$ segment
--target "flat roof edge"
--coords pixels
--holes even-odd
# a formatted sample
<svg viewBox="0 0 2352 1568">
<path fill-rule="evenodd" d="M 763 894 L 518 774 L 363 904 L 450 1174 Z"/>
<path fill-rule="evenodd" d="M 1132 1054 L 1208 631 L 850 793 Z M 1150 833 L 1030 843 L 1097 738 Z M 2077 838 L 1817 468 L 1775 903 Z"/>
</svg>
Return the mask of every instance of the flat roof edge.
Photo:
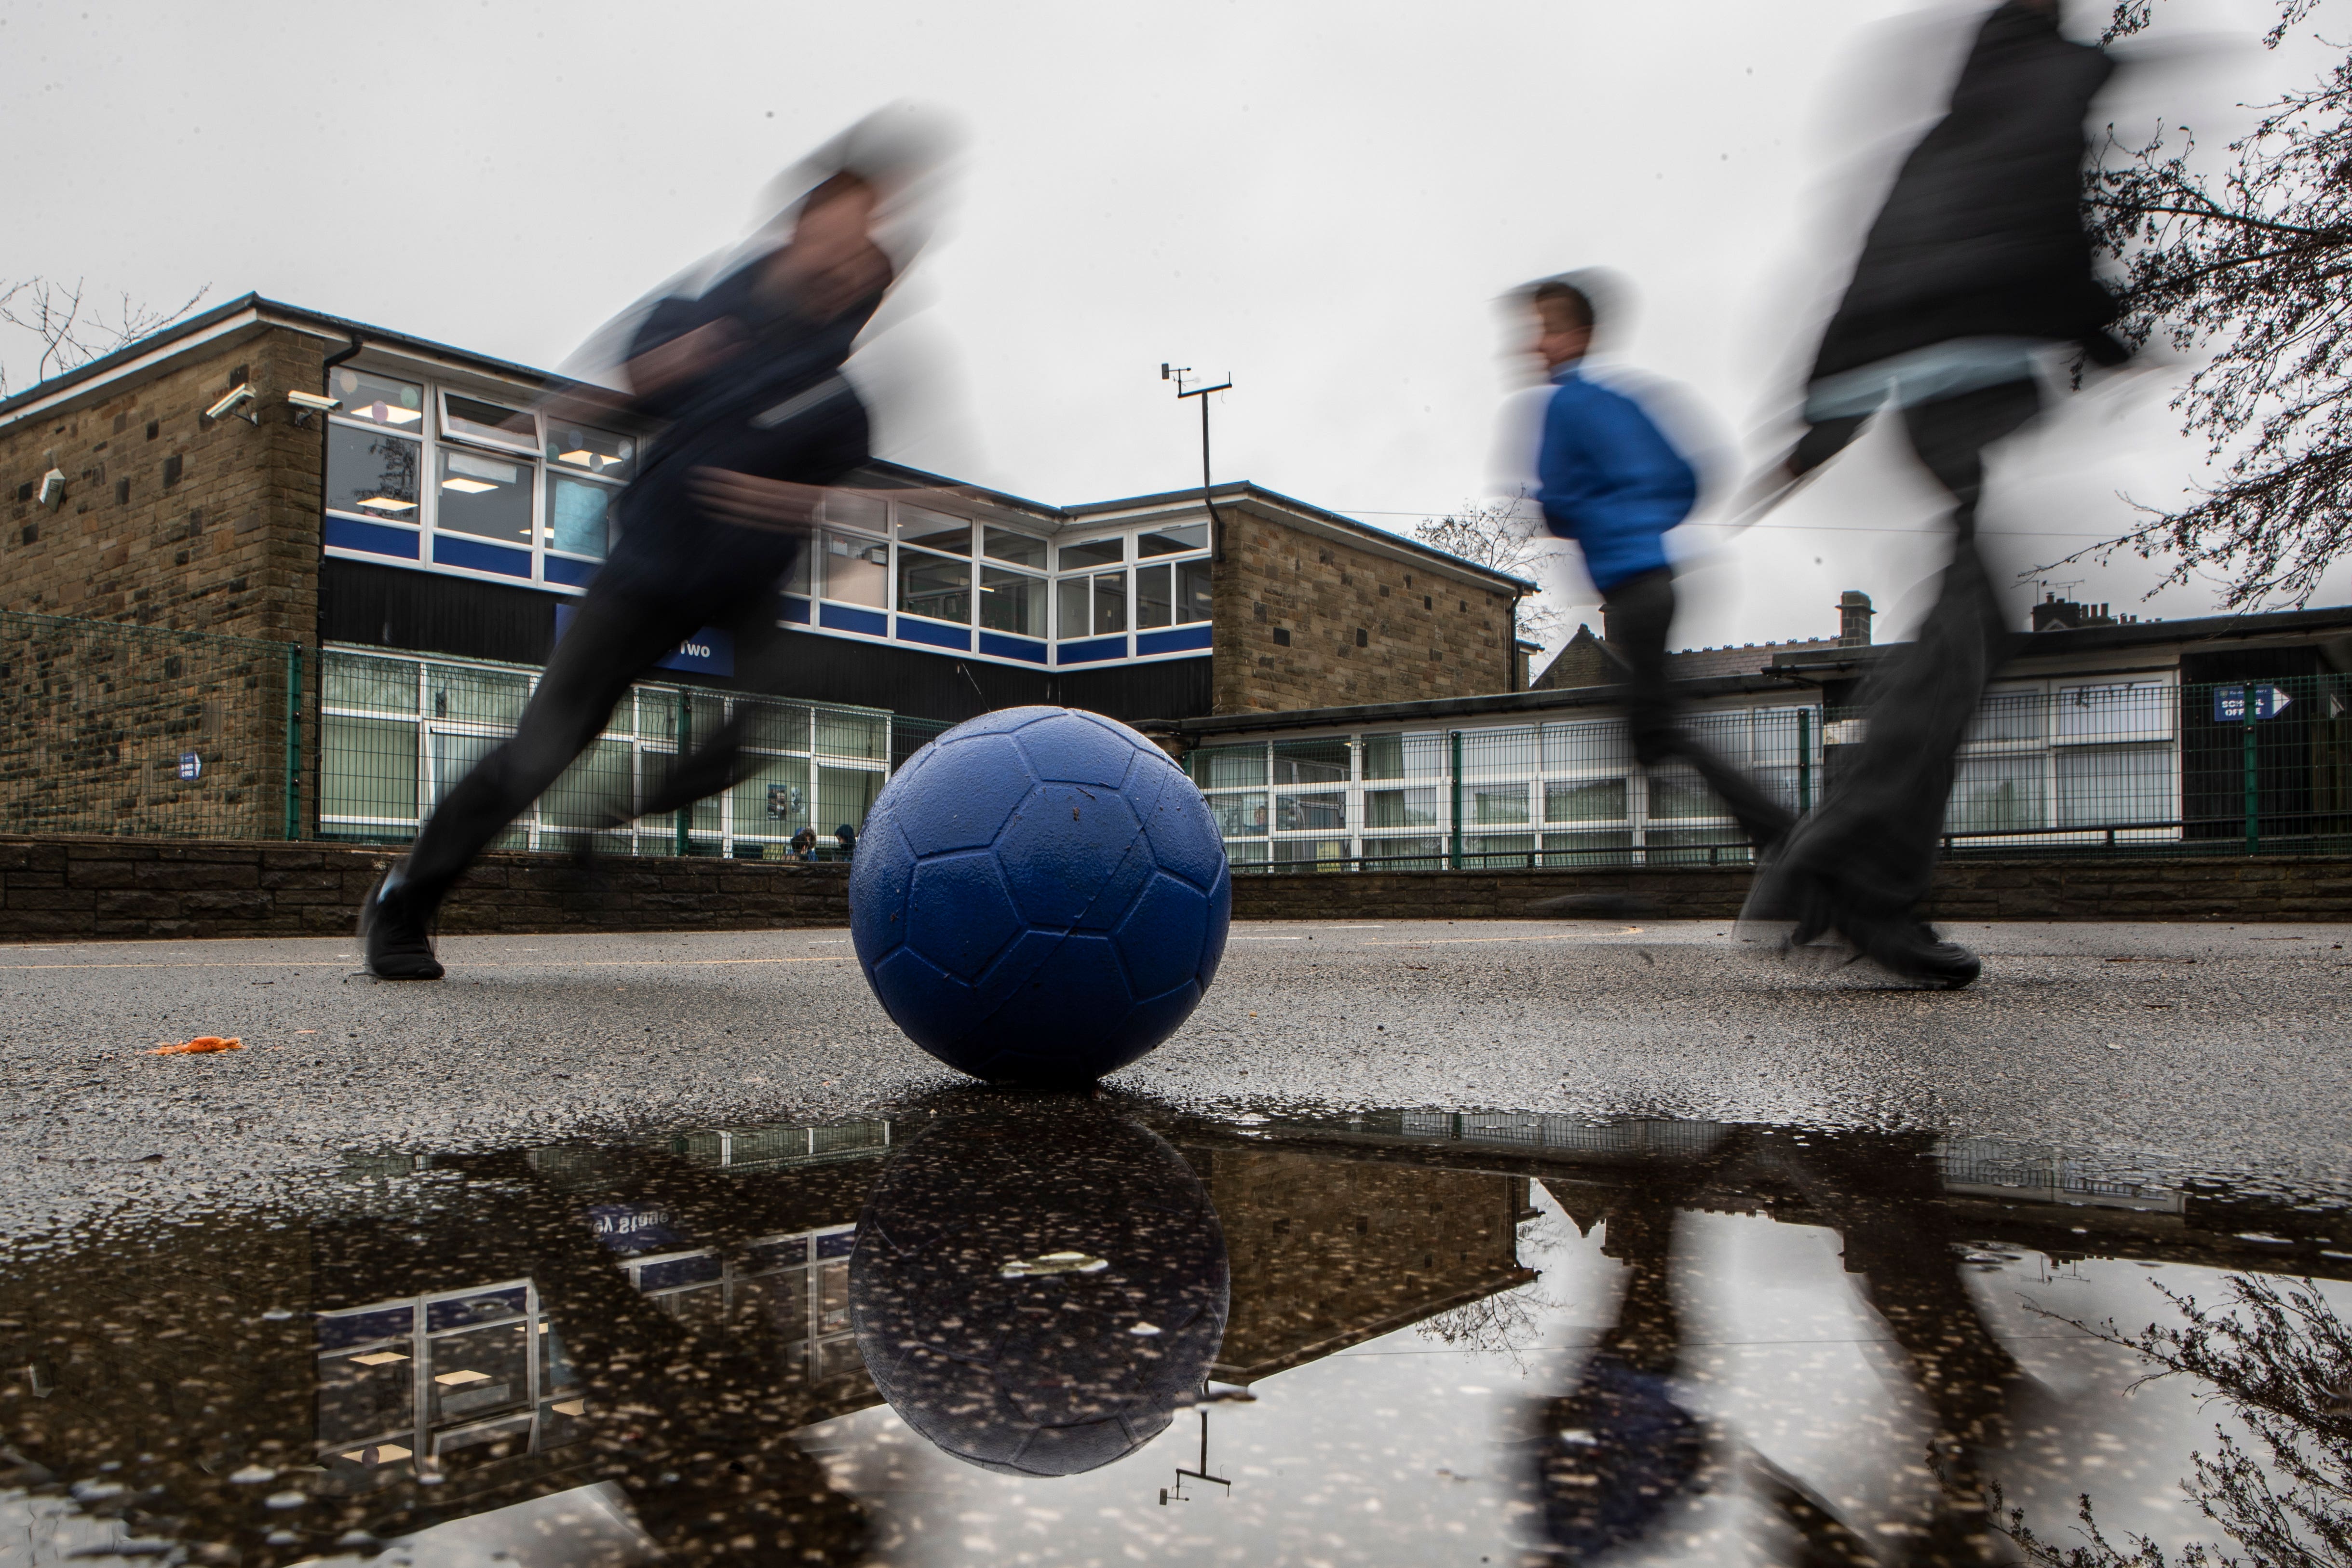
<svg viewBox="0 0 2352 1568">
<path fill-rule="evenodd" d="M 1624 705 L 1630 688 L 1613 685 L 1256 713 L 1210 715 L 1186 719 L 1144 721 L 1135 726 L 1143 732 L 1192 738 L 1297 729 L 1325 729 Z M 1668 683 L 1676 693 L 1692 700 L 1743 694 L 1809 694 L 1805 682 L 1759 674 L 1681 679 Z"/>
</svg>

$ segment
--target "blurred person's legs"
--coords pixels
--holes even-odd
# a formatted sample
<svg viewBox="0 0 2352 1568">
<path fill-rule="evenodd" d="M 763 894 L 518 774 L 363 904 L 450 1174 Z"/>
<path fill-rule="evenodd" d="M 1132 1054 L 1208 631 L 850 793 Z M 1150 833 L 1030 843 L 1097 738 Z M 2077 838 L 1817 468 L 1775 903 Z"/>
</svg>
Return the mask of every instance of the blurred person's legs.
<svg viewBox="0 0 2352 1568">
<path fill-rule="evenodd" d="M 1915 912 L 1929 889 L 1959 748 L 2000 657 L 2001 612 L 1974 539 L 1985 448 L 2030 422 L 2040 406 L 2036 384 L 2014 380 L 1904 409 L 1906 433 L 1920 462 L 1954 498 L 1952 559 L 1942 576 L 1937 600 L 1914 641 L 1889 657 L 1864 685 L 1866 735 L 1833 784 L 1829 800 L 1799 827 L 1750 896 L 1748 918 L 1794 921 L 1789 941 L 1800 946 L 1834 931 L 1862 953 L 1909 979 L 1956 987 L 1973 981 L 1981 965 L 1965 948 L 1937 939 Z M 1801 472 L 1834 454 L 1859 429 L 1861 420 L 1838 420 L 1817 426 L 1799 447 L 1790 466 Z"/>
<path fill-rule="evenodd" d="M 1677 761 L 1694 769 L 1757 846 L 1769 848 L 1782 840 L 1796 825 L 1793 814 L 1765 794 L 1747 773 L 1722 757 L 1686 727 L 1667 678 L 1666 661 L 1675 596 L 1671 568 L 1659 568 L 1619 584 L 1603 595 L 1604 647 L 1627 668 L 1627 723 L 1636 760 L 1646 770 Z"/>
<path fill-rule="evenodd" d="M 430 933 L 435 913 L 457 879 L 499 835 L 546 792 L 604 729 L 621 697 L 668 651 L 714 619 L 735 637 L 738 674 L 749 689 L 764 689 L 781 674 L 785 643 L 777 621 L 772 579 L 761 579 L 761 587 L 716 610 L 673 597 L 638 598 L 620 590 L 593 586 L 555 649 L 511 737 L 478 763 L 429 816 L 407 856 L 369 898 L 361 921 L 368 969 L 382 979 L 436 979 L 443 972 L 432 951 Z M 684 807 L 736 782 L 744 715 L 740 715 L 674 764 L 642 804 L 610 802 L 606 820 L 612 825 Z"/>
</svg>

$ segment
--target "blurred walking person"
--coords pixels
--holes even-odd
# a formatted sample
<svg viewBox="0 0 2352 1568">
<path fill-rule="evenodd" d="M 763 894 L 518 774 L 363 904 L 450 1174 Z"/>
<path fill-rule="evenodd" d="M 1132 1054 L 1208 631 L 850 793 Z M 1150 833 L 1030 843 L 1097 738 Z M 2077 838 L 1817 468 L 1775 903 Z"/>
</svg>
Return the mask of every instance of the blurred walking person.
<svg viewBox="0 0 2352 1568">
<path fill-rule="evenodd" d="M 1534 332 L 1531 345 L 1554 387 L 1546 400 L 1536 457 L 1537 497 L 1549 531 L 1579 543 L 1589 575 L 1603 598 L 1604 648 L 1623 668 L 1628 730 L 1636 760 L 1645 770 L 1678 762 L 1695 771 L 1758 847 L 1776 846 L 1794 826 L 1794 815 L 1689 731 L 1666 674 L 1666 659 L 1676 595 L 1664 535 L 1689 517 L 1701 493 L 1698 469 L 1646 404 L 1643 390 L 1622 376 L 1595 374 L 1585 365 L 1599 321 L 1592 289 L 1565 277 L 1539 281 L 1526 292 Z"/>
<path fill-rule="evenodd" d="M 943 139 L 928 120 L 897 109 L 868 117 L 796 169 L 799 195 L 703 288 L 673 289 L 612 332 L 628 408 L 666 424 L 619 503 L 620 537 L 551 656 L 513 737 L 488 754 L 437 805 L 405 858 L 367 898 L 359 923 L 369 973 L 387 981 L 440 979 L 431 938 L 436 911 L 458 877 L 592 742 L 633 683 L 701 626 L 717 626 L 732 633 L 739 682 L 761 690 L 782 671 L 777 585 L 803 548 L 824 489 L 845 481 L 869 460 L 867 411 L 840 369 L 909 258 L 884 247 L 899 209 L 940 162 Z M 614 823 L 678 810 L 740 781 L 740 719 L 678 759 L 645 800 L 611 805 Z"/>
<path fill-rule="evenodd" d="M 1977 955 L 1938 935 L 1916 912 L 1928 890 L 1959 748 L 2009 637 L 1974 535 L 1987 448 L 2027 425 L 2041 408 L 2036 356 L 2068 344 L 2101 366 L 2122 363 L 2127 353 L 2107 331 L 2117 308 L 2095 278 L 2081 206 L 2085 113 L 2114 66 L 2099 49 L 2063 37 L 2054 0 L 2007 0 L 1982 21 L 1946 113 L 1910 153 L 1877 216 L 1811 368 L 1803 415 L 1807 430 L 1765 487 L 1782 497 L 1850 444 L 1869 418 L 1891 404 L 1916 458 L 1951 499 L 1952 554 L 1934 606 L 1913 643 L 1890 656 L 1865 681 L 1866 733 L 1830 795 L 1759 873 L 1742 921 L 1771 930 L 1785 952 L 1843 950 L 1919 984 L 1958 989 L 1981 973 Z"/>
</svg>

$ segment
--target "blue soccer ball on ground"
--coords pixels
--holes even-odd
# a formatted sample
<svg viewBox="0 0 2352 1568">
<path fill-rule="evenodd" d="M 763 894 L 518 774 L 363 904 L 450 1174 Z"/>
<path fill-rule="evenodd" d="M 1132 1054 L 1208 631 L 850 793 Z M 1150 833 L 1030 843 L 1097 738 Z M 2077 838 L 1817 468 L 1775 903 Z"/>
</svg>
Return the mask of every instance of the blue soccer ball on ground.
<svg viewBox="0 0 2352 1568">
<path fill-rule="evenodd" d="M 1201 795 L 1168 756 L 1131 728 L 1097 714 L 1056 707 L 1024 707 L 992 712 L 950 730 L 919 751 L 885 784 L 861 835 L 848 890 L 855 950 L 879 1001 L 909 1038 L 950 1067 L 993 1082 L 1064 1083 L 1091 1080 L 1135 1061 L 1167 1037 L 1200 1003 L 1221 961 L 1230 921 L 1232 887 L 1221 835 Z"/>
</svg>

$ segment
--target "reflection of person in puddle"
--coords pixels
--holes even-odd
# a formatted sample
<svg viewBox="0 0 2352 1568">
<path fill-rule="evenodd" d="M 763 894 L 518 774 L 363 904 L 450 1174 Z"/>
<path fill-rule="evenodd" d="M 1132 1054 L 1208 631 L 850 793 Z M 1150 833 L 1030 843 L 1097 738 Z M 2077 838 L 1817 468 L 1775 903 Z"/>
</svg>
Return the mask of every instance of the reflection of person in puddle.
<svg viewBox="0 0 2352 1568">
<path fill-rule="evenodd" d="M 1228 1307 L 1228 1258 L 1223 1236 L 1203 1184 L 1178 1152 L 1138 1123 L 1079 1100 L 979 1101 L 984 1109 L 942 1117 L 894 1157 L 860 1217 L 849 1294 L 860 1349 L 878 1388 L 905 1422 L 947 1453 L 983 1468 L 1016 1475 L 1066 1476 L 1097 1468 L 1138 1450 L 1200 1395 L 1222 1343 Z"/>
<path fill-rule="evenodd" d="M 1927 1458 L 1937 1489 L 1927 1519 L 1912 1527 L 1897 1562 L 1919 1565 L 1988 1563 L 1995 1558 L 1981 1455 L 2006 1433 L 2008 1405 L 2031 1384 L 1984 1322 L 1960 1278 L 1953 1235 L 1922 1140 L 1812 1132 L 1807 1149 L 1735 1134 L 1704 1159 L 1651 1173 L 1607 1210 L 1603 1254 L 1625 1264 L 1628 1277 L 1615 1322 L 1600 1339 L 1574 1391 L 1545 1406 L 1538 1478 L 1547 1534 L 1563 1558 L 1580 1561 L 1656 1535 L 1674 1500 L 1706 1489 L 1714 1439 L 1675 1395 L 1684 1344 L 1673 1261 L 1676 1215 L 1715 1177 L 1796 1188 L 1817 1220 L 1840 1233 L 1847 1270 L 1858 1277 L 1864 1300 L 1888 1328 L 1933 1420 Z M 1790 1528 L 1789 1559 L 1805 1568 L 1879 1563 L 1884 1559 L 1822 1500 L 1758 1452 L 1739 1455 L 1745 1482 Z"/>
</svg>

